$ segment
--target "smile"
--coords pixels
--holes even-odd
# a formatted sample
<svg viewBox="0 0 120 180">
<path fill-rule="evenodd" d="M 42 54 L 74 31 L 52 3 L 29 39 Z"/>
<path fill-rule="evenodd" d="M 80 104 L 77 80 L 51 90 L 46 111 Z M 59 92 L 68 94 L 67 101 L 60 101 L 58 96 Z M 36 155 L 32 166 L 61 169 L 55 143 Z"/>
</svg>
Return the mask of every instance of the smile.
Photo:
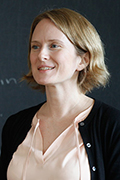
<svg viewBox="0 0 120 180">
<path fill-rule="evenodd" d="M 42 67 L 38 68 L 38 70 L 50 70 L 55 68 L 53 67 Z"/>
</svg>

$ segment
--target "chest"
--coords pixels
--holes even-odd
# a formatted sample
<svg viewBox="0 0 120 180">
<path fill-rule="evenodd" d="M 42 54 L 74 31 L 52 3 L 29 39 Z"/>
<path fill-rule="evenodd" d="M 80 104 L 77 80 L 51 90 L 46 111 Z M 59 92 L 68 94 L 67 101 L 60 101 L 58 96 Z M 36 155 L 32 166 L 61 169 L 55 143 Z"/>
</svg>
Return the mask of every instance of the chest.
<svg viewBox="0 0 120 180">
<path fill-rule="evenodd" d="M 42 136 L 43 148 L 43 153 L 45 153 L 45 152 L 48 148 L 55 140 L 56 139 L 62 134 L 65 130 L 66 129 L 72 124 L 72 121 L 68 120 L 70 121 L 65 120 L 61 122 L 60 121 L 56 122 L 58 121 L 55 122 L 51 121 L 40 120 L 39 130 L 40 130 Z"/>
</svg>

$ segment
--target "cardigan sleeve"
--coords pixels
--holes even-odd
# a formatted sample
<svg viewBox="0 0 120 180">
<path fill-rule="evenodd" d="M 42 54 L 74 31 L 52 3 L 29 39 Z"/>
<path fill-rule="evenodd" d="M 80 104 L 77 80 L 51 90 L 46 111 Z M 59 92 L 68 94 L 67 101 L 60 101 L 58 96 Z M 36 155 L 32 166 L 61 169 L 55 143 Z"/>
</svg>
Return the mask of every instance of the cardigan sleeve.
<svg viewBox="0 0 120 180">
<path fill-rule="evenodd" d="M 9 164 L 10 155 L 9 150 L 10 146 L 9 141 L 10 143 L 10 135 L 9 133 L 7 124 L 6 124 L 3 129 L 2 132 L 2 145 L 1 149 L 0 164 L 0 179 L 3 180 L 7 180 L 6 174 L 7 170 L 8 162 Z"/>
<path fill-rule="evenodd" d="M 33 116 L 26 116 L 26 113 L 20 113 L 13 115 L 7 119 L 7 120 L 3 128 L 2 133 L 2 145 L 1 149 L 0 164 L 0 179 L 3 180 L 7 180 L 7 169 L 11 159 L 12 159 L 13 154 L 16 150 L 19 145 L 24 139 L 31 126 L 31 120 Z"/>
<path fill-rule="evenodd" d="M 16 150 L 19 145 L 24 139 L 31 126 L 32 119 L 34 115 L 41 106 L 43 103 L 42 104 L 26 109 L 19 112 L 9 117 L 6 122 L 3 128 L 2 133 L 2 145 L 1 149 L 0 164 L 0 180 L 7 180 L 6 173 L 7 175 L 7 170 L 9 163 L 12 158 L 13 154 Z"/>
<path fill-rule="evenodd" d="M 120 111 L 119 111 L 115 109 L 109 109 L 109 114 L 106 110 L 106 114 L 105 117 L 107 121 L 104 125 L 105 130 L 103 135 L 104 141 L 104 147 L 103 147 L 105 151 L 104 150 L 104 154 L 105 172 L 106 180 L 120 180 Z"/>
<path fill-rule="evenodd" d="M 91 180 L 97 180 L 95 179 L 102 180 L 120 180 L 120 111 L 101 102 L 95 100 L 95 104 L 91 112 L 84 122 L 83 124 L 79 125 L 79 129 L 83 139 L 85 147 L 86 147 L 86 151 L 88 155 L 90 165 L 91 173 Z M 90 144 L 90 147 L 87 146 L 87 144 Z M 92 168 L 95 167 L 95 169 Z"/>
</svg>

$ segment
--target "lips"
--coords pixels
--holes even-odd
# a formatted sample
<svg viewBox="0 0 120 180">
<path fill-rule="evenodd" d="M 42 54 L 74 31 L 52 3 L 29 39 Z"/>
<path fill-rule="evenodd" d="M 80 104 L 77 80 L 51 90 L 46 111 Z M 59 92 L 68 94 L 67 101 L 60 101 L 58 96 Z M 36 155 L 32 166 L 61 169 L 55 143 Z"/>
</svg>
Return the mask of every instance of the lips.
<svg viewBox="0 0 120 180">
<path fill-rule="evenodd" d="M 39 67 L 38 70 L 50 70 L 54 69 L 54 67 L 50 67 L 46 66 L 44 67 Z"/>
</svg>

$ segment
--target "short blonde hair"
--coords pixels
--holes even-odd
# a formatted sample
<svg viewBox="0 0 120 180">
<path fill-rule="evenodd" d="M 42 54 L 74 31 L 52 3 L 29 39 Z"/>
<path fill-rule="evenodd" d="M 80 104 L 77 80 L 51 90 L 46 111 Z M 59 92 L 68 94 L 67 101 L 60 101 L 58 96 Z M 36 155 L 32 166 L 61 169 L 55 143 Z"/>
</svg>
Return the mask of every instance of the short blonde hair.
<svg viewBox="0 0 120 180">
<path fill-rule="evenodd" d="M 47 18 L 51 20 L 57 27 L 59 29 L 62 31 L 74 46 L 79 54 L 80 55 L 81 55 L 87 52 L 89 53 L 90 61 L 89 65 L 83 70 L 79 72 L 78 79 L 78 85 L 83 93 L 89 92 L 95 87 L 105 86 L 109 78 L 109 73 L 106 67 L 104 59 L 104 50 L 102 42 L 99 35 L 93 25 L 84 17 L 80 14 L 72 10 L 65 8 L 61 8 L 59 9 L 55 9 L 46 11 L 37 16 L 34 20 L 31 27 L 29 41 L 28 61 L 29 65 L 29 70 L 28 74 L 23 77 L 23 79 L 27 80 L 28 84 L 29 84 L 35 89 L 40 89 L 41 91 L 45 91 L 45 86 L 37 84 L 32 74 L 30 59 L 31 45 L 31 41 L 33 33 L 38 23 L 43 19 Z"/>
</svg>

